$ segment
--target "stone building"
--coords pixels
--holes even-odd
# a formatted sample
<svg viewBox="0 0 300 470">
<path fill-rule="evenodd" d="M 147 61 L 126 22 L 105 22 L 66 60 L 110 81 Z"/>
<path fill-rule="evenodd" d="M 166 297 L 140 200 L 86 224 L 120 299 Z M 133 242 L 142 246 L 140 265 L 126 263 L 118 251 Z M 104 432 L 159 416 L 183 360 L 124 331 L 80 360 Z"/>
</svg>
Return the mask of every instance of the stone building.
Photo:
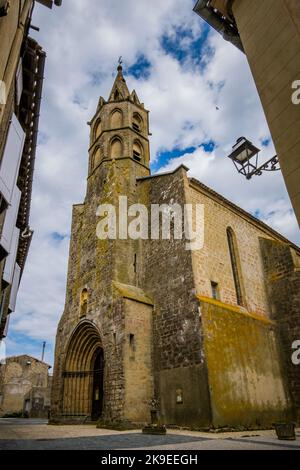
<svg viewBox="0 0 300 470">
<path fill-rule="evenodd" d="M 39 44 L 33 39 L 29 35 L 34 4 L 34 0 L 0 0 L 0 159 L 0 314 L 0 340 L 7 335 L 9 320 L 9 314 L 15 310 L 16 299 L 20 281 L 26 260 L 33 232 L 29 226 L 30 205 L 40 109 L 46 55 Z M 37 0 L 42 4 L 51 8 L 53 4 L 52 0 Z M 62 0 L 56 0 L 55 4 L 60 5 Z"/>
<path fill-rule="evenodd" d="M 221 34 L 227 40 L 231 42 L 246 54 L 265 114 L 280 163 L 282 172 L 299 225 L 300 222 L 300 78 L 300 0 L 197 0 L 194 11 Z"/>
<path fill-rule="evenodd" d="M 11 415 L 15 413 L 22 414 L 22 413 L 31 418 L 47 418 L 50 407 L 50 401 L 51 379 L 49 372 L 50 366 L 44 362 L 27 355 L 11 357 L 6 359 L 6 363 L 0 365 L 0 416 Z"/>
<path fill-rule="evenodd" d="M 51 422 L 68 422 L 88 419 L 99 420 L 99 425 L 123 426 L 148 422 L 150 413 L 149 399 L 159 398 L 161 416 L 165 423 L 199 428 L 230 426 L 259 427 L 293 416 L 297 405 L 299 410 L 299 380 L 292 369 L 294 381 L 288 382 L 285 372 L 285 361 L 290 362 L 289 345 L 292 339 L 282 320 L 293 304 L 295 318 L 299 313 L 299 271 L 300 249 L 269 227 L 193 178 L 188 177 L 187 168 L 181 166 L 171 173 L 151 175 L 149 167 L 149 120 L 147 111 L 135 92 L 129 92 L 120 66 L 108 101 L 100 98 L 96 113 L 91 122 L 87 191 L 84 203 L 73 206 L 73 215 L 65 308 L 57 332 L 51 408 Z M 149 214 L 153 207 L 161 211 L 161 218 L 171 225 L 171 238 L 162 239 L 160 232 L 150 236 L 148 225 L 140 237 L 128 236 L 120 220 L 126 216 L 128 206 L 129 218 L 136 215 L 137 203 L 143 204 Z M 168 210 L 176 204 L 204 208 L 204 244 L 196 249 L 187 249 L 188 231 L 197 225 L 196 212 L 182 239 L 174 234 L 178 223 Z M 116 217 L 119 221 L 117 237 L 99 237 L 101 216 L 108 216 L 111 207 L 116 207 Z M 280 338 L 285 341 L 286 357 L 281 353 Z M 101 212 L 100 204 L 110 204 Z"/>
</svg>

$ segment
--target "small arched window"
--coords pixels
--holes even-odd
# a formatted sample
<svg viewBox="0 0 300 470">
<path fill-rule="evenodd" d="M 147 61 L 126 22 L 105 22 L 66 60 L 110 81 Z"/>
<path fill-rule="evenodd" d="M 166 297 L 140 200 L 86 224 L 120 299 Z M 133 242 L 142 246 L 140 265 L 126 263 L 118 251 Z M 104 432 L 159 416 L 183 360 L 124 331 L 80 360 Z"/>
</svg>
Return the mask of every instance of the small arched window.
<svg viewBox="0 0 300 470">
<path fill-rule="evenodd" d="M 134 113 L 133 117 L 132 126 L 135 131 L 140 132 L 142 131 L 142 124 L 143 122 L 141 117 L 138 113 Z"/>
<path fill-rule="evenodd" d="M 101 160 L 102 156 L 102 152 L 100 147 L 98 147 L 95 153 L 94 167 L 96 168 L 99 164 Z"/>
<path fill-rule="evenodd" d="M 133 157 L 135 160 L 140 162 L 142 160 L 143 156 L 143 148 L 140 142 L 139 141 L 135 141 L 133 145 Z"/>
<path fill-rule="evenodd" d="M 243 306 L 245 305 L 242 276 L 239 256 L 237 244 L 235 235 L 231 227 L 227 227 L 227 236 L 228 244 L 233 275 L 237 300 L 237 304 Z"/>
<path fill-rule="evenodd" d="M 122 112 L 118 109 L 116 110 L 114 110 L 111 115 L 111 121 L 110 119 L 111 124 L 111 128 L 114 129 L 121 128 L 122 126 L 123 120 L 123 116 Z"/>
<path fill-rule="evenodd" d="M 95 156 L 96 152 L 95 152 L 91 155 L 90 166 L 90 171 L 92 172 L 94 170 L 95 166 Z"/>
<path fill-rule="evenodd" d="M 102 123 L 100 118 L 96 123 L 95 125 L 94 132 L 94 140 L 96 141 L 101 134 L 102 130 Z"/>
<path fill-rule="evenodd" d="M 84 288 L 81 293 L 80 298 L 80 316 L 86 316 L 87 312 L 88 296 L 88 290 L 85 288 Z"/>
<path fill-rule="evenodd" d="M 97 147 L 94 151 L 91 158 L 91 171 L 92 171 L 98 166 L 101 161 L 102 157 L 102 151 L 100 147 Z"/>
<path fill-rule="evenodd" d="M 111 158 L 119 158 L 122 156 L 123 148 L 121 140 L 117 137 L 115 138 L 114 138 L 111 144 Z"/>
<path fill-rule="evenodd" d="M 118 90 L 117 89 L 114 93 L 114 99 L 115 101 L 119 101 L 120 99 L 120 94 Z"/>
</svg>

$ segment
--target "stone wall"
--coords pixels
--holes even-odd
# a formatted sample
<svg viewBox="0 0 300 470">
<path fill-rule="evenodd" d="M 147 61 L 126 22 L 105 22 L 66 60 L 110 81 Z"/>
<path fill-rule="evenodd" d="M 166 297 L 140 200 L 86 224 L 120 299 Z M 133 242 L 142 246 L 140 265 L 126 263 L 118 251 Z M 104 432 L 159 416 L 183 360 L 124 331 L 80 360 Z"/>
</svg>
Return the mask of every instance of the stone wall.
<svg viewBox="0 0 300 470">
<path fill-rule="evenodd" d="M 25 396 L 34 388 L 48 388 L 48 373 L 49 365 L 29 356 L 19 356 L 6 359 L 6 364 L 1 365 L 1 376 L 2 374 L 1 387 L 2 403 L 0 409 L 0 414 L 3 415 L 17 412 L 18 413 L 23 411 Z"/>
<path fill-rule="evenodd" d="M 123 353 L 125 384 L 124 418 L 130 422 L 147 423 L 150 419 L 150 401 L 153 396 L 153 377 L 152 354 L 152 312 L 153 306 L 144 304 L 130 299 L 125 299 L 125 333 Z"/>
<path fill-rule="evenodd" d="M 284 378 L 276 333 L 275 325 L 269 320 L 243 312 L 239 307 L 232 307 L 215 300 L 200 297 L 201 305 L 201 315 L 203 324 L 205 352 L 208 366 L 209 386 L 211 396 L 212 420 L 214 427 L 225 427 L 223 426 L 252 428 L 269 427 L 274 422 L 292 417 L 291 403 Z"/>
<path fill-rule="evenodd" d="M 291 393 L 296 411 L 298 421 L 300 421 L 300 365 L 294 365 L 291 358 L 292 354 L 292 343 L 296 340 L 300 340 L 300 256 L 291 248 L 286 244 L 269 240 L 261 239 L 261 244 L 265 273 L 266 285 L 273 319 L 277 322 L 279 329 L 283 356 L 285 367 L 289 382 Z"/>
<path fill-rule="evenodd" d="M 191 425 L 198 427 L 208 426 L 210 421 L 210 410 L 205 359 L 203 353 L 203 345 L 198 308 L 198 302 L 195 296 L 195 287 L 191 252 L 185 249 L 186 240 L 174 240 L 150 240 L 144 243 L 141 252 L 142 259 L 140 262 L 143 272 L 139 274 L 141 282 L 145 289 L 154 299 L 153 334 L 155 382 L 155 393 L 160 398 L 162 419 L 168 424 Z M 188 184 L 185 167 L 180 167 L 176 172 L 156 178 L 155 177 L 138 182 L 141 202 L 148 197 L 148 204 L 156 204 L 185 203 Z M 181 389 L 182 401 L 177 401 L 177 391 Z"/>
<path fill-rule="evenodd" d="M 269 306 L 264 283 L 264 273 L 260 250 L 259 237 L 263 236 L 269 238 L 271 234 L 238 212 L 224 200 L 217 198 L 201 184 L 196 184 L 193 179 L 190 183 L 189 200 L 194 204 L 204 204 L 204 249 L 192 252 L 194 270 L 197 293 L 208 297 L 212 296 L 211 282 L 218 283 L 219 301 L 233 305 L 237 305 L 237 298 L 231 264 L 226 229 L 231 227 L 235 235 L 241 268 L 241 275 L 245 297 L 245 308 L 249 311 L 265 317 L 269 317 Z"/>
</svg>

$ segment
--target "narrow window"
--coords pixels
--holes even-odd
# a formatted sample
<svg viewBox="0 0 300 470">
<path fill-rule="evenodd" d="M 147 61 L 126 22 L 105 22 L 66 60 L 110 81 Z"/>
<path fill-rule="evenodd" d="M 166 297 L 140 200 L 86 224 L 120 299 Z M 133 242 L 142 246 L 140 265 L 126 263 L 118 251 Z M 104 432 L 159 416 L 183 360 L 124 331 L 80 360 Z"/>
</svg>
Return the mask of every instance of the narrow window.
<svg viewBox="0 0 300 470">
<path fill-rule="evenodd" d="M 237 304 L 243 306 L 244 304 L 244 299 L 242 287 L 242 280 L 240 264 L 238 251 L 235 236 L 233 230 L 229 227 L 227 230 L 227 234 L 228 244 L 231 262 L 232 270 L 234 281 L 237 300 Z"/>
<path fill-rule="evenodd" d="M 141 143 L 137 141 L 135 141 L 133 145 L 133 157 L 135 160 L 140 162 L 142 158 L 143 154 L 143 149 Z"/>
<path fill-rule="evenodd" d="M 141 157 L 140 153 L 135 150 L 133 152 L 133 156 L 135 160 L 140 161 L 141 161 Z"/>
<path fill-rule="evenodd" d="M 177 389 L 176 392 L 176 403 L 179 404 L 183 404 L 183 390 L 181 389 Z"/>
<path fill-rule="evenodd" d="M 82 290 L 80 298 L 80 315 L 81 317 L 86 316 L 87 312 L 88 295 L 88 291 L 86 288 Z"/>
<path fill-rule="evenodd" d="M 135 253 L 134 258 L 134 273 L 137 273 L 137 256 Z"/>
<path fill-rule="evenodd" d="M 102 131 L 102 123 L 100 118 L 96 123 L 95 125 L 94 134 L 94 141 L 97 140 L 100 135 L 101 135 Z"/>
<path fill-rule="evenodd" d="M 212 297 L 213 299 L 218 300 L 220 299 L 219 294 L 219 292 L 218 283 L 211 281 L 211 287 Z"/>
<path fill-rule="evenodd" d="M 132 122 L 132 126 L 135 131 L 140 132 L 141 132 L 143 122 L 141 117 L 138 113 L 134 113 Z"/>
<path fill-rule="evenodd" d="M 91 173 L 94 169 L 95 167 L 95 152 L 94 152 L 91 157 L 90 169 Z"/>
<path fill-rule="evenodd" d="M 130 359 L 134 360 L 135 356 L 135 335 L 133 334 L 129 334 L 129 339 L 130 355 Z"/>
</svg>

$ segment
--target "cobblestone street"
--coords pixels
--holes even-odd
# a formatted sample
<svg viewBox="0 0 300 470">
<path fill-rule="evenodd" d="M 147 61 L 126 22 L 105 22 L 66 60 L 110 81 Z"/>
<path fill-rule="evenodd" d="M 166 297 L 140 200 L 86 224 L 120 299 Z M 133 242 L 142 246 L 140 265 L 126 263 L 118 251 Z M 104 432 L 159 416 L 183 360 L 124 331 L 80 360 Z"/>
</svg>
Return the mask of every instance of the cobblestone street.
<svg viewBox="0 0 300 470">
<path fill-rule="evenodd" d="M 154 436 L 144 435 L 138 430 L 121 432 L 101 429 L 96 429 L 94 425 L 62 426 L 49 426 L 46 421 L 38 420 L 0 419 L 0 450 L 130 450 L 134 449 L 161 450 L 290 450 L 300 450 L 300 429 L 297 430 L 297 441 L 279 441 L 273 430 L 260 431 L 225 433 L 211 433 L 195 432 L 184 430 L 168 430 L 167 436 Z"/>
</svg>

